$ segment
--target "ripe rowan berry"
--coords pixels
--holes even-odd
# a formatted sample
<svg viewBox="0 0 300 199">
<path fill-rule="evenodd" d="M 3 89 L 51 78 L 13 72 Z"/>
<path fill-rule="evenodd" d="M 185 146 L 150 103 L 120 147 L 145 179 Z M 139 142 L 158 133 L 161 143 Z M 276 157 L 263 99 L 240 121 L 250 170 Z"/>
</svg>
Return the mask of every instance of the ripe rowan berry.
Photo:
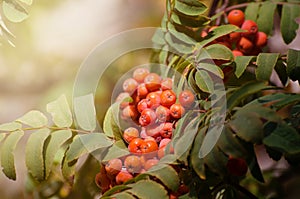
<svg viewBox="0 0 300 199">
<path fill-rule="evenodd" d="M 133 77 L 136 81 L 141 83 L 142 82 L 143 82 L 146 76 L 150 73 L 148 69 L 146 68 L 139 68 L 135 69 L 133 73 Z"/>
<path fill-rule="evenodd" d="M 183 90 L 185 91 L 181 91 L 179 95 L 179 103 L 184 107 L 191 107 L 195 101 L 195 97 L 193 93 L 189 90 Z"/>
<path fill-rule="evenodd" d="M 146 128 L 146 132 L 147 136 L 150 136 L 156 138 L 159 136 L 160 136 L 160 132 L 163 128 L 164 123 L 159 123 L 161 124 L 156 124 L 147 126 Z"/>
<path fill-rule="evenodd" d="M 235 49 L 235 50 L 232 51 L 234 57 L 239 56 L 243 56 L 243 53 L 240 51 Z"/>
<path fill-rule="evenodd" d="M 170 113 L 173 118 L 178 119 L 182 117 L 184 115 L 185 111 L 184 107 L 180 104 L 177 103 L 173 104 L 170 108 Z"/>
<path fill-rule="evenodd" d="M 147 89 L 150 91 L 154 91 L 158 90 L 161 86 L 161 78 L 158 74 L 154 73 L 150 73 L 145 77 L 144 82 L 145 84 Z"/>
<path fill-rule="evenodd" d="M 159 160 L 155 158 L 151 159 L 150 159 L 145 162 L 144 167 L 145 170 L 148 170 L 159 162 Z"/>
<path fill-rule="evenodd" d="M 144 140 L 140 138 L 135 138 L 129 143 L 128 148 L 129 152 L 134 153 L 142 153 L 141 147 L 144 142 Z"/>
<path fill-rule="evenodd" d="M 266 45 L 267 43 L 267 37 L 268 37 L 266 33 L 262 32 L 257 32 L 255 39 L 255 45 L 258 47 L 262 47 Z"/>
<path fill-rule="evenodd" d="M 238 176 L 244 176 L 247 172 L 248 168 L 247 164 L 245 160 L 241 158 L 237 158 L 229 157 L 228 161 L 226 166 L 228 171 L 231 175 Z"/>
<path fill-rule="evenodd" d="M 161 97 L 159 93 L 157 92 L 153 92 L 149 93 L 146 97 L 146 98 L 148 101 L 148 107 L 154 109 L 158 107 L 161 103 Z"/>
<path fill-rule="evenodd" d="M 170 118 L 170 111 L 167 107 L 160 105 L 162 106 L 157 107 L 155 111 L 157 118 L 158 121 L 161 122 L 165 122 L 169 120 Z"/>
<path fill-rule="evenodd" d="M 129 105 L 125 107 L 122 111 L 122 115 L 125 119 L 129 119 L 134 120 L 138 117 L 138 113 L 134 105 Z"/>
<path fill-rule="evenodd" d="M 130 78 L 126 79 L 123 83 L 123 89 L 124 91 L 129 93 L 130 94 L 134 93 L 138 86 L 138 82 L 134 79 L 133 78 Z"/>
<path fill-rule="evenodd" d="M 128 128 L 124 130 L 123 135 L 124 140 L 128 143 L 129 143 L 135 138 L 139 137 L 139 133 L 138 129 L 137 129 L 133 127 L 128 127 Z"/>
<path fill-rule="evenodd" d="M 250 37 L 255 35 L 256 34 L 258 30 L 258 26 L 257 25 L 254 21 L 250 20 L 245 20 L 242 25 L 241 28 L 242 29 L 246 31 L 247 32 L 243 32 L 242 35 L 247 37 L 251 36 Z"/>
<path fill-rule="evenodd" d="M 229 39 L 231 43 L 233 43 L 238 42 L 241 37 L 241 33 L 239 32 L 233 32 L 229 34 Z"/>
<path fill-rule="evenodd" d="M 161 85 L 161 89 L 164 90 L 171 90 L 173 86 L 173 80 L 171 78 L 167 78 L 163 80 L 162 79 Z"/>
<path fill-rule="evenodd" d="M 252 42 L 248 39 L 246 37 L 242 37 L 238 43 L 238 49 L 243 53 L 247 54 L 251 52 L 254 46 Z"/>
<path fill-rule="evenodd" d="M 121 170 L 116 177 L 116 183 L 118 184 L 122 184 L 133 178 L 133 175 L 131 174 L 126 170 Z"/>
<path fill-rule="evenodd" d="M 230 11 L 227 17 L 229 23 L 237 26 L 241 26 L 243 23 L 245 19 L 245 16 L 243 11 L 235 9 L 235 10 Z"/>
<path fill-rule="evenodd" d="M 148 89 L 147 89 L 145 84 L 143 83 L 141 84 L 139 84 L 137 88 L 137 97 L 138 95 L 141 99 L 142 98 L 146 97 L 148 93 Z"/>
<path fill-rule="evenodd" d="M 148 109 L 144 109 L 141 113 L 140 117 L 139 118 L 139 124 L 142 126 L 147 126 L 155 122 L 156 120 L 156 115 L 154 110 L 147 108 Z"/>
<path fill-rule="evenodd" d="M 141 144 L 141 149 L 142 153 L 145 153 L 143 154 L 154 152 L 158 150 L 158 146 L 156 142 L 157 141 L 151 140 L 145 140 L 147 141 L 143 140 L 145 141 Z"/>
<path fill-rule="evenodd" d="M 164 138 L 171 138 L 172 136 L 173 128 L 173 124 L 169 122 L 165 122 L 167 123 L 164 123 L 163 129 L 160 131 L 160 135 Z"/>
<path fill-rule="evenodd" d="M 124 165 L 126 168 L 128 172 L 133 174 L 135 173 L 139 173 L 142 168 L 142 164 L 140 159 L 141 158 L 135 155 L 129 155 L 131 156 L 127 156 L 124 161 Z"/>
<path fill-rule="evenodd" d="M 120 93 L 117 97 L 115 101 L 118 102 L 120 102 L 120 108 L 122 109 L 129 105 L 131 100 L 132 102 L 133 100 L 129 94 L 130 93 L 125 92 L 121 92 L 123 93 Z"/>
<path fill-rule="evenodd" d="M 118 174 L 121 171 L 122 167 L 122 161 L 120 159 L 116 158 L 114 159 L 109 160 L 105 166 L 105 169 L 108 175 L 114 176 Z"/>
<path fill-rule="evenodd" d="M 170 107 L 172 105 L 176 102 L 176 94 L 171 90 L 166 90 L 162 92 L 160 96 L 161 102 L 160 101 L 161 105 L 162 105 L 166 107 Z"/>
</svg>

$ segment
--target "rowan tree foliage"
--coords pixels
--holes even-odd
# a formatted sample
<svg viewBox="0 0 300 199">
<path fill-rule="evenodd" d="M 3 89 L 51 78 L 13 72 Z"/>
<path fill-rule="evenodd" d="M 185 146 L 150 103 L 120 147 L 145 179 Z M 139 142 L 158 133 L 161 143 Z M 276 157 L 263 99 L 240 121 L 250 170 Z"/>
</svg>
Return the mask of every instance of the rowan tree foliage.
<svg viewBox="0 0 300 199">
<path fill-rule="evenodd" d="M 159 74 L 161 78 L 173 78 L 175 86 L 171 87 L 177 96 L 186 87 L 193 91 L 196 110 L 187 111 L 182 116 L 170 121 L 176 123 L 170 142 L 173 147 L 173 152 L 167 153 L 155 161 L 149 170 L 132 174 L 129 180 L 125 182 L 110 178 L 105 167 L 110 160 L 120 159 L 126 165 L 124 159 L 132 152 L 128 143 L 128 137 L 124 138 L 124 131 L 119 124 L 123 122 L 122 104 L 140 102 L 132 96 L 126 96 L 110 106 L 105 115 L 102 126 L 103 131 L 99 132 L 97 127 L 95 101 L 93 94 L 83 96 L 73 101 L 76 110 L 72 109 L 64 95 L 47 105 L 46 109 L 52 118 L 47 118 L 43 112 L 32 110 L 14 121 L 0 125 L 1 155 L 2 172 L 10 179 L 17 180 L 14 162 L 14 150 L 25 133 L 31 134 L 26 144 L 25 156 L 28 173 L 28 192 L 37 194 L 39 198 L 217 198 L 295 198 L 299 192 L 295 188 L 299 183 L 300 141 L 300 94 L 294 93 L 289 87 L 292 82 L 300 82 L 300 49 L 289 49 L 285 52 L 271 52 L 268 44 L 258 42 L 257 32 L 263 32 L 269 39 L 274 33 L 274 27 L 280 24 L 280 30 L 284 43 L 289 44 L 296 38 L 299 25 L 296 19 L 300 18 L 300 0 L 274 1 L 213 1 L 210 5 L 199 0 L 166 0 L 166 9 L 160 26 L 152 37 L 154 47 L 148 62 L 164 65 L 158 71 L 150 66 L 148 71 Z M 27 12 L 20 5 L 26 4 L 31 5 L 32 1 L 7 1 L 2 1 L 3 14 L 13 21 L 23 20 Z M 274 168 L 262 170 L 256 157 L 261 154 L 256 148 L 263 148 L 274 161 L 286 160 L 289 166 L 279 171 Z M 232 10 L 238 10 L 245 14 L 242 22 L 251 20 L 256 26 L 255 33 L 249 35 L 246 28 L 236 20 L 231 20 L 228 16 Z M 12 34 L 2 22 L 1 29 L 6 36 Z M 180 78 L 174 78 L 174 71 L 178 72 Z M 115 175 L 121 171 L 110 171 Z M 241 51 L 239 57 L 234 51 Z M 127 111 L 130 117 L 137 117 Z M 238 39 L 233 39 L 234 34 L 238 35 Z M 245 46 L 249 40 L 251 47 Z M 138 167 L 140 172 L 142 166 L 138 165 L 134 169 Z M 137 125 L 147 126 L 141 122 Z M 164 90 L 160 84 L 158 89 Z M 127 85 L 126 90 L 132 89 Z M 249 30 L 253 30 L 253 24 Z"/>
</svg>

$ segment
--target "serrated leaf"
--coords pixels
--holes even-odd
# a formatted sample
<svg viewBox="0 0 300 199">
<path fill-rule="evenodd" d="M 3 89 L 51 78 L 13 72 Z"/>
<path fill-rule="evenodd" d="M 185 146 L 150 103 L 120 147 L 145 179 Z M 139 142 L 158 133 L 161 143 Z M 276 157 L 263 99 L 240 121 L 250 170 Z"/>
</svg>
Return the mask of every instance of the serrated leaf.
<svg viewBox="0 0 300 199">
<path fill-rule="evenodd" d="M 260 53 L 257 57 L 257 63 L 256 76 L 258 80 L 263 80 L 268 81 L 276 64 L 279 57 L 279 53 Z"/>
<path fill-rule="evenodd" d="M 197 65 L 197 69 L 202 70 L 202 69 L 207 71 L 223 79 L 224 78 L 224 74 L 221 68 L 218 66 L 212 63 L 200 63 Z"/>
<path fill-rule="evenodd" d="M 263 139 L 263 143 L 267 146 L 271 148 L 275 149 L 283 153 L 291 154 L 295 154 L 300 153 L 300 136 L 296 130 L 285 123 L 279 123 L 274 131 Z"/>
<path fill-rule="evenodd" d="M 300 50 L 296 50 L 290 49 L 288 50 L 287 59 L 287 73 L 290 78 L 294 81 L 298 80 L 299 82 L 300 80 Z"/>
<path fill-rule="evenodd" d="M 164 164 L 158 164 L 154 166 L 146 173 L 149 174 L 155 177 L 161 181 L 164 185 L 170 189 L 170 190 L 175 191 L 177 190 L 180 184 L 180 182 L 178 174 L 174 168 L 168 165 Z"/>
<path fill-rule="evenodd" d="M 139 198 L 148 199 L 168 199 L 169 197 L 167 192 L 165 188 L 160 184 L 154 181 L 150 180 L 141 180 L 137 182 L 129 185 L 129 186 L 133 187 L 127 191 L 133 194 Z M 152 194 L 149 194 L 150 193 Z"/>
<path fill-rule="evenodd" d="M 21 129 L 22 127 L 22 125 L 20 123 L 16 122 L 11 122 L 9 123 L 5 123 L 0 125 L 0 131 L 9 131 L 9 132 Z"/>
<path fill-rule="evenodd" d="M 116 194 L 115 195 L 114 193 L 113 198 L 118 199 L 135 199 L 137 198 L 132 195 L 132 194 L 125 192 L 121 192 Z M 111 198 L 110 196 L 109 198 Z M 103 199 L 105 199 L 104 197 Z"/>
<path fill-rule="evenodd" d="M 130 153 L 123 140 L 119 140 L 115 142 L 109 149 L 103 160 L 103 161 L 107 161 L 112 159 L 117 158 L 123 157 L 129 154 L 130 154 Z"/>
<path fill-rule="evenodd" d="M 277 6 L 275 3 L 268 1 L 262 3 L 260 8 L 259 11 L 259 15 L 257 21 L 257 23 L 259 31 L 265 32 L 268 35 L 270 35 L 272 31 L 273 28 L 274 14 L 277 7 Z"/>
<path fill-rule="evenodd" d="M 174 40 L 174 36 L 173 39 L 170 33 L 166 33 L 165 35 L 165 39 L 166 41 L 170 46 L 172 48 L 179 53 L 184 54 L 189 54 L 193 52 L 194 46 L 190 45 L 188 45 L 185 43 L 179 40 L 177 41 Z M 179 43 L 176 42 L 181 42 Z"/>
<path fill-rule="evenodd" d="M 83 130 L 91 131 L 95 130 L 96 126 L 96 112 L 94 104 L 94 98 L 93 94 L 87 94 L 89 95 L 80 96 L 75 98 L 74 101 L 74 112 L 76 117 L 76 121 L 80 128 L 85 129 Z"/>
<path fill-rule="evenodd" d="M 16 180 L 16 174 L 14 162 L 14 151 L 18 143 L 24 134 L 24 132 L 20 130 L 18 130 L 9 134 L 3 143 L 2 147 L 1 148 L 1 165 L 3 169 L 3 172 L 9 179 Z"/>
<path fill-rule="evenodd" d="M 28 140 L 25 151 L 26 165 L 28 170 L 31 174 L 37 181 L 41 181 L 45 180 L 45 169 L 44 154 L 44 150 L 45 142 L 48 137 L 50 133 L 50 129 L 41 129 L 31 134 Z"/>
<path fill-rule="evenodd" d="M 26 10 L 18 3 L 14 0 L 4 0 L 2 3 L 2 7 L 4 15 L 8 18 L 7 19 L 13 22 L 20 22 L 24 20 L 28 17 L 28 14 Z"/>
<path fill-rule="evenodd" d="M 174 2 L 176 3 L 175 4 L 174 8 L 178 11 L 187 15 L 195 16 L 205 13 L 207 9 L 206 5 L 199 1 L 195 0 L 178 0 Z"/>
<path fill-rule="evenodd" d="M 36 110 L 32 110 L 24 115 L 20 118 L 16 120 L 16 121 L 24 124 L 34 128 L 38 128 L 45 127 L 48 123 L 47 117 L 42 113 L 41 112 Z"/>
<path fill-rule="evenodd" d="M 237 78 L 240 78 L 246 69 L 248 65 L 249 65 L 251 61 L 254 57 L 255 56 L 237 56 L 235 59 L 236 67 L 235 74 Z"/>
<path fill-rule="evenodd" d="M 46 151 L 45 154 L 45 179 L 47 179 L 50 173 L 53 163 L 55 156 L 60 149 L 63 144 L 69 139 L 70 139 L 72 135 L 72 131 L 70 130 L 60 130 L 51 133 L 49 142 L 47 145 Z"/>
<path fill-rule="evenodd" d="M 72 115 L 70 108 L 65 95 L 62 95 L 56 100 L 52 102 L 47 104 L 47 113 L 48 111 L 51 115 L 53 119 L 54 124 L 59 127 L 69 127 L 71 126 L 73 122 Z"/>
<path fill-rule="evenodd" d="M 239 137 L 248 142 L 255 143 L 259 143 L 262 141 L 263 135 L 263 123 L 259 117 L 259 115 L 254 112 L 251 112 L 247 113 L 239 113 L 237 117 L 230 121 L 229 125 L 236 133 Z"/>
<path fill-rule="evenodd" d="M 204 180 L 206 179 L 205 171 L 205 167 L 203 158 L 199 158 L 199 153 L 201 145 L 205 136 L 207 130 L 207 126 L 201 128 L 196 136 L 194 141 L 194 145 L 191 151 L 191 164 L 193 168 L 200 178 Z"/>
<path fill-rule="evenodd" d="M 211 59 L 222 60 L 224 60 L 233 61 L 233 57 L 234 58 L 231 50 L 227 47 L 223 45 L 219 44 L 213 44 L 208 46 L 204 49 L 206 49 L 208 54 L 209 54 Z"/>
<path fill-rule="evenodd" d="M 285 4 L 282 9 L 280 26 L 281 28 L 281 32 L 283 39 L 286 44 L 288 44 L 292 42 L 296 36 L 296 30 L 298 29 L 299 25 L 295 20 L 296 18 L 300 16 L 299 14 L 300 12 L 300 5 L 294 5 L 296 4 L 291 5 L 289 4 Z"/>
<path fill-rule="evenodd" d="M 203 41 L 199 42 L 197 45 L 197 49 L 201 49 L 204 45 L 205 46 L 216 39 L 223 36 L 228 34 L 234 31 L 240 29 L 237 26 L 228 24 L 226 25 L 218 26 L 218 27 L 209 32 L 209 34 L 205 37 Z"/>
<path fill-rule="evenodd" d="M 192 38 L 185 34 L 177 31 L 173 25 L 171 24 L 169 24 L 168 29 L 169 33 L 178 40 L 182 41 L 183 42 L 187 45 L 194 46 L 196 43 L 196 41 Z"/>
<path fill-rule="evenodd" d="M 195 78 L 197 86 L 203 91 L 205 92 L 212 93 L 214 90 L 214 83 L 211 77 L 207 71 L 203 70 L 197 70 L 196 75 L 195 73 Z"/>
<path fill-rule="evenodd" d="M 269 88 L 264 82 L 258 82 L 254 81 L 256 82 L 249 82 L 245 84 L 238 89 L 230 95 L 227 101 L 227 107 L 228 111 L 230 111 L 239 104 L 242 100 L 250 95 L 254 94 L 264 89 Z"/>
<path fill-rule="evenodd" d="M 211 19 L 204 15 L 191 16 L 187 15 L 186 15 L 182 13 L 175 10 L 174 11 L 171 16 L 171 19 L 173 23 L 180 24 L 186 26 L 193 27 L 197 28 L 202 27 L 209 24 L 210 20 Z"/>
<path fill-rule="evenodd" d="M 252 20 L 252 21 L 256 21 L 257 19 L 258 14 L 260 6 L 260 3 L 252 2 L 250 3 L 249 3 L 245 10 L 245 19 Z"/>
<path fill-rule="evenodd" d="M 103 133 L 89 133 L 91 134 L 79 135 L 75 136 L 73 141 L 70 145 L 70 147 L 66 154 L 66 158 L 68 162 L 72 162 L 72 161 L 76 160 L 83 155 L 89 153 L 91 153 L 99 149 L 104 149 L 111 146 L 114 143 L 106 137 Z"/>
<path fill-rule="evenodd" d="M 119 107 L 120 103 L 115 103 L 111 105 L 107 111 L 105 117 L 104 116 L 103 126 L 103 130 L 106 135 L 111 138 L 113 138 L 117 140 L 122 139 L 121 129 L 119 127 L 116 121 L 116 119 L 119 115 Z"/>
</svg>

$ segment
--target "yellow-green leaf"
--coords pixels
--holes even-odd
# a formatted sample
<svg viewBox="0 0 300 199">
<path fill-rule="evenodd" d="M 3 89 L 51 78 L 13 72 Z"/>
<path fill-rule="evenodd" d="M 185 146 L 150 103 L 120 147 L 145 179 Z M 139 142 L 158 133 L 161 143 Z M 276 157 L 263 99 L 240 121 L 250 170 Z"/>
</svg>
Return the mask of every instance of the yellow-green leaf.
<svg viewBox="0 0 300 199">
<path fill-rule="evenodd" d="M 148 180 L 141 180 L 133 184 L 129 185 L 130 186 L 133 188 L 127 191 L 133 194 L 139 198 L 148 199 L 168 199 L 169 197 L 167 192 L 165 188 L 160 184 L 154 181 Z"/>
<path fill-rule="evenodd" d="M 33 2 L 33 0 L 18 0 L 20 1 L 27 4 L 27 5 L 31 5 Z"/>
<path fill-rule="evenodd" d="M 48 123 L 48 121 L 45 115 L 39 111 L 35 110 L 32 110 L 24 115 L 20 118 L 16 120 L 16 121 L 32 127 L 35 128 L 40 128 L 46 126 Z"/>
<path fill-rule="evenodd" d="M 235 59 L 236 67 L 235 74 L 237 78 L 241 77 L 244 72 L 252 59 L 255 57 L 253 56 L 237 56 Z"/>
<path fill-rule="evenodd" d="M 0 131 L 13 131 L 18 130 L 22 128 L 22 125 L 20 123 L 16 122 L 11 122 L 9 123 L 5 123 L 0 125 Z"/>
<path fill-rule="evenodd" d="M 68 103 L 65 95 L 62 95 L 56 100 L 48 104 L 47 105 L 47 110 L 52 116 L 54 124 L 59 127 L 69 127 L 71 126 L 73 122 L 72 118 L 72 114 Z"/>
<path fill-rule="evenodd" d="M 4 14 L 7 18 L 8 19 L 13 22 L 20 22 L 24 20 L 28 17 L 28 14 L 26 10 L 20 4 L 13 0 L 7 1 L 9 0 L 4 0 L 2 3 L 3 12 Z"/>
<path fill-rule="evenodd" d="M 1 150 L 1 165 L 3 169 L 3 172 L 9 179 L 16 180 L 16 174 L 14 162 L 14 151 L 17 145 L 17 144 L 24 134 L 24 132 L 20 130 L 16 131 L 15 131 L 8 135 L 3 144 Z"/>
<path fill-rule="evenodd" d="M 26 161 L 26 165 L 28 170 L 36 180 L 41 181 L 45 180 L 45 175 L 44 154 L 44 148 L 45 142 L 48 137 L 50 133 L 50 129 L 41 129 L 31 134 L 28 140 L 26 147 L 25 153 Z"/>
<path fill-rule="evenodd" d="M 47 146 L 45 154 L 45 180 L 49 176 L 53 163 L 55 156 L 60 148 L 67 140 L 71 138 L 72 134 L 71 130 L 60 130 L 52 133 L 51 132 L 50 139 L 50 140 Z"/>
</svg>

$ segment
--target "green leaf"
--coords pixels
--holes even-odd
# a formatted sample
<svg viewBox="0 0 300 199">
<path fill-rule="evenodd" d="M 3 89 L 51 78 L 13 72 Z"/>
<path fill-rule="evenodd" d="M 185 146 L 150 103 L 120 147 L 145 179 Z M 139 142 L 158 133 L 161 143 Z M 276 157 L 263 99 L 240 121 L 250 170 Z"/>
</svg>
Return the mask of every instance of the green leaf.
<svg viewBox="0 0 300 199">
<path fill-rule="evenodd" d="M 286 63 L 282 60 L 278 60 L 277 64 L 275 66 L 275 68 L 274 68 L 283 86 L 286 86 L 288 82 L 289 79 L 288 78 Z"/>
<path fill-rule="evenodd" d="M 39 111 L 35 110 L 32 110 L 24 115 L 20 118 L 16 120 L 16 121 L 24 124 L 34 128 L 38 128 L 45 127 L 48 123 L 48 121 L 45 115 Z"/>
<path fill-rule="evenodd" d="M 160 180 L 163 184 L 169 188 L 170 190 L 175 191 L 177 190 L 180 184 L 180 180 L 179 179 L 178 174 L 174 168 L 172 166 L 164 164 L 158 164 L 154 166 L 146 173 L 149 174 L 155 177 Z"/>
<path fill-rule="evenodd" d="M 197 70 L 198 68 L 200 72 L 202 68 L 204 70 L 205 70 L 223 79 L 224 78 L 224 74 L 221 68 L 218 66 L 212 63 L 199 63 L 197 67 Z"/>
<path fill-rule="evenodd" d="M 191 46 L 195 46 L 196 42 L 194 39 L 183 33 L 177 31 L 173 25 L 171 24 L 169 24 L 168 29 L 169 33 L 178 40 L 183 42 L 187 45 Z"/>
<path fill-rule="evenodd" d="M 201 49 L 204 45 L 205 46 L 216 39 L 223 36 L 228 34 L 234 31 L 240 29 L 237 26 L 229 24 L 225 25 L 223 25 L 219 26 L 211 31 L 209 33 L 204 39 L 204 40 L 198 43 L 197 48 L 197 49 Z"/>
<path fill-rule="evenodd" d="M 22 127 L 22 125 L 20 123 L 16 122 L 11 122 L 9 123 L 5 123 L 0 125 L 0 131 L 9 131 L 9 132 L 21 129 Z"/>
<path fill-rule="evenodd" d="M 24 20 L 28 17 L 28 13 L 27 12 L 19 3 L 14 0 L 4 0 L 2 3 L 3 12 L 7 19 L 13 22 L 20 22 Z"/>
<path fill-rule="evenodd" d="M 259 15 L 257 21 L 257 23 L 259 31 L 265 32 L 268 35 L 270 35 L 272 31 L 273 28 L 274 14 L 277 7 L 277 6 L 275 3 L 268 1 L 262 3 L 260 8 L 259 11 Z"/>
<path fill-rule="evenodd" d="M 195 73 L 195 78 L 197 86 L 203 91 L 205 92 L 212 93 L 214 90 L 214 83 L 211 77 L 207 71 L 203 70 L 197 70 L 196 75 Z"/>
<path fill-rule="evenodd" d="M 289 77 L 294 81 L 296 81 L 296 80 L 300 81 L 300 50 L 297 50 L 289 49 L 287 56 L 287 72 Z"/>
<path fill-rule="evenodd" d="M 254 57 L 255 56 L 237 56 L 235 59 L 236 67 L 235 74 L 237 78 L 240 78 L 246 69 L 248 65 L 249 65 L 251 61 Z"/>
<path fill-rule="evenodd" d="M 201 128 L 195 138 L 193 147 L 191 151 L 191 164 L 193 168 L 200 178 L 204 180 L 206 179 L 205 171 L 205 167 L 203 158 L 199 158 L 199 154 L 200 148 L 203 142 L 207 129 L 208 129 L 207 126 Z"/>
<path fill-rule="evenodd" d="M 16 180 L 16 174 L 14 162 L 14 151 L 19 141 L 22 137 L 24 134 L 24 132 L 20 130 L 18 130 L 9 134 L 3 143 L 1 150 L 1 165 L 3 169 L 3 172 L 9 179 Z"/>
<path fill-rule="evenodd" d="M 125 192 L 119 192 L 121 193 L 114 194 L 113 197 L 109 197 L 109 198 L 122 199 L 135 199 L 137 198 L 132 195 L 132 194 Z"/>
<path fill-rule="evenodd" d="M 287 4 L 283 5 L 281 16 L 281 24 L 280 22 L 281 32 L 282 36 L 285 43 L 288 44 L 292 42 L 296 36 L 296 30 L 297 30 L 299 26 L 295 20 L 296 18 L 300 16 L 299 14 L 300 12 L 300 5 L 294 5 L 296 4 L 290 5 L 291 4 Z"/>
<path fill-rule="evenodd" d="M 148 199 L 168 199 L 169 197 L 167 192 L 163 186 L 156 182 L 151 180 L 141 180 L 137 182 L 128 186 L 131 186 L 133 188 L 127 191 L 131 193 L 133 194 L 139 198 Z"/>
<path fill-rule="evenodd" d="M 227 47 L 223 45 L 219 44 L 213 44 L 208 46 L 204 49 L 206 49 L 208 54 L 209 54 L 211 59 L 224 60 L 226 60 L 233 61 L 233 57 L 234 58 L 231 50 Z"/>
<path fill-rule="evenodd" d="M 260 167 L 257 160 L 256 153 L 255 153 L 253 145 L 250 146 L 252 147 L 248 147 L 249 149 L 249 155 L 250 156 L 246 157 L 246 161 L 248 165 L 250 172 L 254 178 L 260 182 L 264 183 L 265 181 Z"/>
<path fill-rule="evenodd" d="M 300 136 L 296 130 L 285 123 L 279 123 L 274 131 L 263 139 L 263 143 L 267 146 L 283 153 L 291 154 L 295 154 L 300 153 Z"/>
<path fill-rule="evenodd" d="M 152 42 L 153 42 L 160 45 L 161 46 L 163 46 L 165 43 L 164 38 L 165 32 L 161 29 L 163 28 L 157 28 L 157 29 L 154 34 L 152 38 Z"/>
<path fill-rule="evenodd" d="M 276 64 L 279 57 L 279 53 L 260 53 L 257 57 L 257 63 L 256 76 L 258 80 L 263 80 L 268 81 Z"/>
<path fill-rule="evenodd" d="M 77 135 L 75 136 L 73 141 L 70 145 L 70 147 L 66 154 L 66 158 L 68 162 L 72 162 L 72 161 L 76 160 L 83 155 L 89 153 L 91 153 L 99 149 L 104 149 L 111 146 L 114 143 L 106 137 L 103 133 L 92 133 L 88 134 L 82 135 Z"/>
<path fill-rule="evenodd" d="M 76 165 L 76 161 L 78 160 L 72 162 L 68 162 L 66 158 L 66 155 L 65 155 L 62 161 L 61 167 L 61 171 L 63 176 L 68 183 L 73 184 L 73 178 L 75 174 Z M 67 152 L 69 150 L 65 151 Z M 70 148 L 66 148 L 68 149 Z"/>
<path fill-rule="evenodd" d="M 176 0 L 175 3 L 175 9 L 178 11 L 187 15 L 194 16 L 195 16 L 205 13 L 207 9 L 206 5 L 199 1 L 195 0 Z"/>
<path fill-rule="evenodd" d="M 103 160 L 103 161 L 107 161 L 112 159 L 117 158 L 123 157 L 130 154 L 129 150 L 128 149 L 123 140 L 119 140 L 115 142 L 109 149 Z"/>
<path fill-rule="evenodd" d="M 252 21 L 256 21 L 257 19 L 258 14 L 260 6 L 260 3 L 252 2 L 253 3 L 249 3 L 245 10 L 245 19 L 252 20 Z"/>
<path fill-rule="evenodd" d="M 0 142 L 2 142 L 2 141 L 6 136 L 8 134 L 4 133 L 0 133 Z"/>
<path fill-rule="evenodd" d="M 174 37 L 171 37 L 173 36 L 169 33 L 166 33 L 165 35 L 165 39 L 166 41 L 170 46 L 172 48 L 179 53 L 185 54 L 189 54 L 193 52 L 194 46 L 190 45 L 188 45 L 185 43 L 179 40 L 176 41 Z M 178 43 L 179 42 L 181 43 Z"/>
<path fill-rule="evenodd" d="M 213 147 L 209 153 L 203 157 L 204 161 L 204 162 L 208 167 L 210 170 L 214 172 L 219 174 L 220 175 L 225 175 L 226 170 L 226 166 L 228 159 L 228 157 L 217 147 Z"/>
<path fill-rule="evenodd" d="M 233 120 L 231 120 L 229 124 L 239 137 L 248 142 L 255 143 L 259 143 L 262 141 L 263 135 L 263 123 L 259 117 L 255 112 L 250 112 L 248 113 L 238 113 L 236 117 L 235 116 Z"/>
<path fill-rule="evenodd" d="M 256 93 L 264 89 L 269 88 L 264 82 L 258 82 L 254 81 L 256 82 L 249 82 L 245 84 L 238 89 L 230 95 L 227 101 L 227 107 L 228 111 L 230 111 L 239 104 L 240 104 L 241 101 L 247 97 Z"/>
<path fill-rule="evenodd" d="M 79 126 L 81 128 L 88 131 L 92 131 L 95 130 L 96 126 L 96 112 L 94 104 L 94 98 L 93 94 L 88 94 L 88 95 L 77 97 L 74 100 L 74 111 L 76 118 L 77 123 Z"/>
<path fill-rule="evenodd" d="M 69 127 L 71 126 L 73 122 L 72 118 L 72 114 L 68 103 L 65 95 L 62 95 L 56 100 L 48 104 L 47 105 L 47 112 L 49 112 L 52 116 L 54 124 L 59 127 Z"/>
<path fill-rule="evenodd" d="M 45 173 L 44 154 L 44 150 L 45 142 L 48 137 L 50 133 L 50 129 L 41 129 L 31 134 L 28 140 L 26 147 L 25 153 L 26 161 L 26 165 L 28 170 L 37 181 L 43 181 L 45 178 Z"/>
<path fill-rule="evenodd" d="M 204 15 L 192 16 L 186 15 L 182 13 L 175 10 L 174 11 L 171 16 L 171 19 L 173 23 L 180 24 L 186 26 L 197 28 L 202 27 L 209 24 L 210 20 L 211 19 Z"/>
<path fill-rule="evenodd" d="M 50 173 L 53 163 L 55 156 L 61 147 L 67 140 L 71 138 L 72 134 L 71 130 L 60 130 L 51 133 L 49 142 L 47 145 L 46 151 L 45 154 L 45 179 L 47 179 Z"/>
<path fill-rule="evenodd" d="M 102 196 L 103 197 L 109 196 L 116 193 L 125 192 L 123 191 L 131 188 L 126 185 L 120 184 L 122 185 L 116 185 L 110 189 L 105 192 Z"/>
<path fill-rule="evenodd" d="M 111 105 L 107 111 L 103 122 L 103 130 L 106 135 L 111 138 L 113 138 L 117 140 L 122 139 L 122 134 L 121 129 L 120 129 L 116 120 L 119 115 L 119 108 L 120 103 L 115 103 Z"/>
</svg>

